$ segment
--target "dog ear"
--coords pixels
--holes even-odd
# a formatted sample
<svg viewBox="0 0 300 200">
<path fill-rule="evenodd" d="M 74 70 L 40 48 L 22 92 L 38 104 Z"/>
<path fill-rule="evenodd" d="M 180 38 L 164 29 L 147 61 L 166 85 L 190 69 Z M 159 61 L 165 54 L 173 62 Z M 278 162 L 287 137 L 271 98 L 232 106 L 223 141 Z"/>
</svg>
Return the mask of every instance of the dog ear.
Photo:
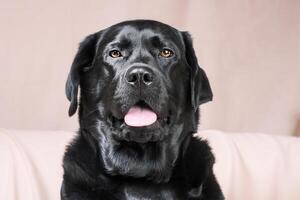
<svg viewBox="0 0 300 200">
<path fill-rule="evenodd" d="M 185 54 L 186 60 L 190 68 L 191 72 L 190 82 L 191 94 L 191 103 L 194 110 L 196 111 L 200 105 L 209 101 L 212 101 L 213 95 L 208 79 L 205 72 L 202 68 L 199 67 L 196 55 L 193 47 L 191 35 L 187 32 L 182 32 L 182 35 L 185 47 Z"/>
<path fill-rule="evenodd" d="M 79 48 L 76 54 L 72 64 L 71 67 L 67 80 L 65 88 L 66 95 L 68 99 L 70 102 L 69 113 L 68 111 L 69 116 L 71 116 L 76 112 L 78 104 L 78 89 L 80 82 L 80 74 L 87 71 L 92 67 L 95 54 L 96 50 L 96 46 L 98 39 L 98 38 L 97 34 L 93 34 L 88 36 L 80 43 Z"/>
</svg>

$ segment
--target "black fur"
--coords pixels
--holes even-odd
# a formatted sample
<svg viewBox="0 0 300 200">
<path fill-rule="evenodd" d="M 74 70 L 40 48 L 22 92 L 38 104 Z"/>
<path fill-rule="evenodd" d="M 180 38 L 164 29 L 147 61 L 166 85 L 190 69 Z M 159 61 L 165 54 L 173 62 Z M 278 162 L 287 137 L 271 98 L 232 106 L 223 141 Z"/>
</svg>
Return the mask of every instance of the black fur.
<svg viewBox="0 0 300 200">
<path fill-rule="evenodd" d="M 193 137 L 193 133 L 197 132 L 199 105 L 212 100 L 212 92 L 205 72 L 199 67 L 190 36 L 187 32 L 181 32 L 163 23 L 147 20 L 136 20 L 123 22 L 88 36 L 81 44 L 73 62 L 66 85 L 66 95 L 70 101 L 69 116 L 74 115 L 78 106 L 77 102 L 79 87 L 80 91 L 79 120 L 80 129 L 76 137 L 67 148 L 63 162 L 64 174 L 61 192 L 61 200 L 121 200 L 130 199 L 173 200 L 177 199 L 220 200 L 224 198 L 212 170 L 214 162 L 214 157 L 207 142 Z M 150 108 L 158 115 L 158 119 L 154 124 L 143 127 L 132 127 L 124 124 L 124 116 L 132 106 L 136 104 Z M 143 84 L 139 82 L 134 87 L 126 82 L 126 74 L 134 67 L 151 71 L 151 85 Z M 160 51 L 165 48 L 172 50 L 175 54 L 167 58 L 160 56 Z M 122 57 L 112 58 L 110 54 L 111 50 L 121 51 Z"/>
</svg>

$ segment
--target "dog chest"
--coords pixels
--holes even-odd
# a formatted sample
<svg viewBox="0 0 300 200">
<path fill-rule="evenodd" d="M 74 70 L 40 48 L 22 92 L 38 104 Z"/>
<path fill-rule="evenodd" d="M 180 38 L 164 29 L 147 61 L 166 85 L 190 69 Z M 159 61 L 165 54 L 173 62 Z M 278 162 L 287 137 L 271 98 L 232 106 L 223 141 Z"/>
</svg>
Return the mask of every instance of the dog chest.
<svg viewBox="0 0 300 200">
<path fill-rule="evenodd" d="M 129 200 L 177 200 L 186 199 L 186 195 L 184 195 L 185 191 L 178 190 L 179 187 L 169 186 L 171 185 L 164 185 L 144 184 L 138 184 L 133 185 L 126 185 L 123 190 L 125 198 Z"/>
</svg>

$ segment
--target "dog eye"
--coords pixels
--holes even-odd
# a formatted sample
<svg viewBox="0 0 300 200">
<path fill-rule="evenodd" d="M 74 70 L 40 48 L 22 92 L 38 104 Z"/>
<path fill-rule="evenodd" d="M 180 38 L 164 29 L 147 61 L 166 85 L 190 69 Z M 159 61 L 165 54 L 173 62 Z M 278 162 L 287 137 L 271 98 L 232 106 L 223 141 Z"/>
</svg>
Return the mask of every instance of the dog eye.
<svg viewBox="0 0 300 200">
<path fill-rule="evenodd" d="M 116 50 L 113 50 L 109 52 L 109 56 L 113 58 L 115 58 L 122 57 L 122 55 L 120 51 Z"/>
<path fill-rule="evenodd" d="M 159 54 L 161 56 L 165 58 L 168 58 L 174 55 L 174 52 L 172 50 L 168 49 L 164 48 L 166 49 L 161 50 Z"/>
</svg>

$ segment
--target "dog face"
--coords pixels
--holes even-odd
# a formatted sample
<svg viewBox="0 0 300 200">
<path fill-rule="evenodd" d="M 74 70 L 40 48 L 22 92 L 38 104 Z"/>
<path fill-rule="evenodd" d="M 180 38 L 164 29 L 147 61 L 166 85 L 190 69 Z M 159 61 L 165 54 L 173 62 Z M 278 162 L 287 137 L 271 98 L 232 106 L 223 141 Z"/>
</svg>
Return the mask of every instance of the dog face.
<svg viewBox="0 0 300 200">
<path fill-rule="evenodd" d="M 135 154 L 138 147 L 145 151 L 145 145 L 160 146 L 161 150 L 168 148 L 175 148 L 169 146 L 180 146 L 179 139 L 183 134 L 196 131 L 198 116 L 198 106 L 203 103 L 212 100 L 212 92 L 207 78 L 204 71 L 199 67 L 197 61 L 189 33 L 179 31 L 174 28 L 156 21 L 144 20 L 123 22 L 88 36 L 81 44 L 73 62 L 66 86 L 66 94 L 71 103 L 69 110 L 70 116 L 76 113 L 78 89 L 80 85 L 80 110 L 79 117 L 81 129 L 94 129 L 95 137 L 101 140 L 103 151 L 115 152 L 120 151 L 121 156 L 130 159 L 129 147 Z M 126 146 L 126 156 L 120 149 L 121 145 Z M 107 146 L 103 144 L 112 144 Z M 186 133 L 182 133 L 184 129 Z"/>
</svg>

